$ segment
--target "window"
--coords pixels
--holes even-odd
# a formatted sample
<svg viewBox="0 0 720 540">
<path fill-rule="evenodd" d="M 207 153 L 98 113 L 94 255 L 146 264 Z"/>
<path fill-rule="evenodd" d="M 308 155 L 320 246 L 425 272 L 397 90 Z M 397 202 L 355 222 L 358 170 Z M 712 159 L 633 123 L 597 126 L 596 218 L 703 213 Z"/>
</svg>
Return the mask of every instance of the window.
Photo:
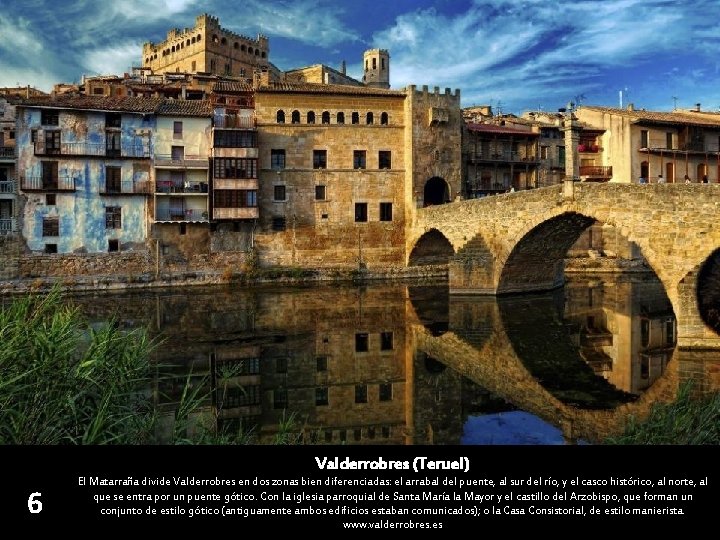
<svg viewBox="0 0 720 540">
<path fill-rule="evenodd" d="M 673 133 L 671 132 L 666 132 L 666 148 L 668 149 L 672 149 L 673 147 Z"/>
<path fill-rule="evenodd" d="M 315 113 L 312 111 L 311 111 L 307 113 L 307 124 L 315 124 Z"/>
<path fill-rule="evenodd" d="M 285 168 L 286 158 L 284 149 L 271 149 L 271 168 L 274 170 L 281 170 Z"/>
<path fill-rule="evenodd" d="M 225 74 L 226 76 L 230 76 L 232 74 L 231 65 L 230 63 L 225 63 Z"/>
<path fill-rule="evenodd" d="M 214 130 L 214 146 L 224 148 L 253 148 L 257 147 L 257 132 L 246 130 Z"/>
<path fill-rule="evenodd" d="M 393 396 L 392 389 L 392 383 L 383 383 L 379 385 L 379 401 L 383 402 L 387 401 L 391 401 Z"/>
<path fill-rule="evenodd" d="M 58 244 L 50 243 L 49 244 L 45 244 L 44 248 L 44 252 L 47 254 L 54 254 L 58 252 L 57 245 Z"/>
<path fill-rule="evenodd" d="M 372 68 L 373 70 L 377 69 L 377 58 L 373 58 L 372 61 Z"/>
<path fill-rule="evenodd" d="M 57 205 L 56 204 L 56 194 L 46 194 L 46 205 L 51 206 Z"/>
<path fill-rule="evenodd" d="M 315 188 L 315 200 L 325 200 L 326 198 L 326 186 L 324 185 L 316 185 Z"/>
<path fill-rule="evenodd" d="M 380 221 L 385 221 L 387 222 L 392 221 L 392 203 L 384 202 L 386 203 L 380 203 L 379 207 L 379 211 Z"/>
<path fill-rule="evenodd" d="M 386 112 L 382 112 L 381 115 L 381 119 L 380 121 L 381 125 L 388 125 L 389 121 L 388 113 Z"/>
<path fill-rule="evenodd" d="M 371 440 L 375 438 L 376 432 L 375 427 L 372 426 L 367 428 L 367 435 L 368 439 L 372 439 Z"/>
<path fill-rule="evenodd" d="M 284 217 L 274 217 L 272 220 L 272 230 L 275 231 L 285 231 L 286 229 L 286 218 Z"/>
<path fill-rule="evenodd" d="M 543 160 L 547 160 L 548 158 L 548 151 L 549 147 L 547 146 L 541 146 L 540 149 L 540 158 Z"/>
<path fill-rule="evenodd" d="M 216 68 L 216 61 L 213 59 L 211 59 L 210 62 L 210 70 L 211 72 L 215 72 Z"/>
<path fill-rule="evenodd" d="M 275 368 L 276 373 L 287 373 L 288 363 L 288 359 L 285 357 L 278 357 L 280 358 L 276 358 L 275 365 L 276 370 Z"/>
<path fill-rule="evenodd" d="M 218 208 L 240 208 L 257 207 L 257 194 L 256 190 L 223 190 L 217 189 L 213 191 L 214 202 L 214 206 Z"/>
<path fill-rule="evenodd" d="M 354 124 L 359 124 L 359 113 L 357 112 L 353 112 L 351 116 L 351 123 Z"/>
<path fill-rule="evenodd" d="M 671 346 L 675 344 L 675 325 L 674 320 L 668 319 L 665 324 L 665 336 L 666 340 L 665 341 L 666 345 Z"/>
<path fill-rule="evenodd" d="M 276 122 L 280 124 L 284 124 L 285 122 L 285 115 L 284 111 L 280 110 L 278 110 L 276 114 Z"/>
<path fill-rule="evenodd" d="M 367 403 L 367 385 L 355 385 L 355 403 Z"/>
<path fill-rule="evenodd" d="M 384 351 L 393 350 L 394 346 L 393 339 L 393 332 L 382 332 L 380 336 L 381 338 L 381 342 L 380 349 Z"/>
<path fill-rule="evenodd" d="M 53 236 L 59 236 L 59 217 L 44 217 L 42 223 L 42 237 Z"/>
<path fill-rule="evenodd" d="M 368 352 L 368 345 L 369 337 L 367 333 L 355 333 L 355 352 Z"/>
<path fill-rule="evenodd" d="M 353 437 L 355 441 L 360 441 L 362 437 L 362 432 L 361 428 L 355 428 L 353 431 Z"/>
<path fill-rule="evenodd" d="M 338 112 L 336 116 L 336 120 L 337 124 L 344 124 L 345 122 L 345 117 L 343 112 Z"/>
<path fill-rule="evenodd" d="M 58 161 L 42 161 L 42 185 L 43 189 L 58 189 L 58 180 L 59 176 L 58 171 Z"/>
<path fill-rule="evenodd" d="M 275 185 L 274 188 L 274 198 L 273 196 L 274 201 L 285 201 L 286 199 L 286 186 L 284 185 Z"/>
<path fill-rule="evenodd" d="M 105 210 L 105 220 L 107 229 L 117 229 L 121 228 L 121 207 L 117 206 L 108 206 Z"/>
<path fill-rule="evenodd" d="M 105 193 L 121 193 L 121 168 L 113 166 L 106 166 L 106 170 L 105 172 L 106 178 Z"/>
<path fill-rule="evenodd" d="M 60 130 L 48 130 L 44 132 L 45 153 L 51 155 L 60 154 L 61 150 L 61 134 Z"/>
<path fill-rule="evenodd" d="M 41 110 L 41 124 L 44 126 L 59 126 L 59 112 L 56 110 Z"/>
<path fill-rule="evenodd" d="M 391 169 L 391 151 L 379 151 L 378 158 L 378 169 Z"/>
<path fill-rule="evenodd" d="M 368 222 L 367 207 L 367 203 L 355 203 L 355 222 Z"/>
<path fill-rule="evenodd" d="M 257 178 L 257 160 L 253 158 L 216 158 L 214 161 L 214 178 L 232 178 L 236 179 L 253 178 Z"/>
<path fill-rule="evenodd" d="M 325 430 L 324 434 L 324 438 L 326 443 L 331 443 L 333 439 L 333 431 L 331 430 Z"/>
<path fill-rule="evenodd" d="M 287 389 L 281 388 L 273 391 L 273 409 L 286 409 L 288 405 L 288 400 Z"/>
<path fill-rule="evenodd" d="M 185 223 L 180 223 L 179 226 L 179 234 L 182 235 L 186 235 L 187 231 L 187 224 Z"/>
<path fill-rule="evenodd" d="M 368 112 L 366 115 L 366 124 L 368 125 L 372 125 L 374 122 L 374 116 L 372 112 Z"/>
<path fill-rule="evenodd" d="M 292 112 L 291 117 L 291 123 L 294 124 L 299 124 L 300 122 L 300 115 L 299 111 L 296 110 Z"/>
<path fill-rule="evenodd" d="M 313 169 L 327 169 L 327 150 L 313 150 Z"/>
<path fill-rule="evenodd" d="M 383 426 L 381 430 L 382 436 L 382 437 L 387 439 L 388 438 L 390 437 L 390 427 L 388 426 Z"/>
<path fill-rule="evenodd" d="M 92 94 L 95 95 L 104 95 L 104 89 L 101 87 L 94 87 L 92 91 Z"/>
<path fill-rule="evenodd" d="M 558 160 L 560 164 L 564 164 L 565 160 L 565 156 L 566 154 L 564 145 L 558 145 L 557 148 L 558 156 Z"/>
<path fill-rule="evenodd" d="M 641 347 L 648 347 L 650 339 L 650 325 L 648 319 L 641 319 Z"/>
<path fill-rule="evenodd" d="M 330 124 L 330 114 L 328 111 L 324 111 L 322 114 L 322 124 Z"/>
<path fill-rule="evenodd" d="M 354 150 L 353 155 L 353 169 L 366 169 L 366 150 Z"/>
<path fill-rule="evenodd" d="M 640 133 L 640 147 L 643 148 L 648 148 L 648 130 L 641 130 Z"/>
<path fill-rule="evenodd" d="M 316 371 L 318 372 L 322 372 L 327 371 L 328 361 L 328 357 L 326 356 L 319 356 L 317 357 L 316 358 Z"/>
<path fill-rule="evenodd" d="M 108 252 L 118 252 L 119 250 L 119 240 L 117 239 L 109 239 L 108 242 Z"/>
<path fill-rule="evenodd" d="M 122 126 L 121 114 L 117 113 L 106 113 L 105 122 L 106 128 L 121 128 Z"/>
<path fill-rule="evenodd" d="M 37 138 L 38 130 L 36 129 L 32 129 L 31 132 L 31 143 L 33 143 L 33 144 L 37 142 Z"/>
<path fill-rule="evenodd" d="M 191 71 L 194 72 L 196 71 L 196 61 L 192 61 L 191 64 Z"/>
<path fill-rule="evenodd" d="M 171 146 L 171 160 L 174 161 L 183 161 L 184 159 L 184 147 L 182 146 Z"/>
<path fill-rule="evenodd" d="M 316 406 L 324 406 L 328 405 L 328 387 L 317 387 L 315 390 L 315 402 Z"/>
</svg>

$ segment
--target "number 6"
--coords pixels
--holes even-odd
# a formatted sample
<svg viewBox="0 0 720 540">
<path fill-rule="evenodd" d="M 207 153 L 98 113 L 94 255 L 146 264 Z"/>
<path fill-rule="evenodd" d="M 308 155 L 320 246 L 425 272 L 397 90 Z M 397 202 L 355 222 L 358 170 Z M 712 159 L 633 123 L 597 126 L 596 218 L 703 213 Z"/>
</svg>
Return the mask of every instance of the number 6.
<svg viewBox="0 0 720 540">
<path fill-rule="evenodd" d="M 41 512 L 43 507 L 42 502 L 38 499 L 42 494 L 38 492 L 33 492 L 30 496 L 28 500 L 28 508 L 30 513 L 36 514 Z"/>
</svg>

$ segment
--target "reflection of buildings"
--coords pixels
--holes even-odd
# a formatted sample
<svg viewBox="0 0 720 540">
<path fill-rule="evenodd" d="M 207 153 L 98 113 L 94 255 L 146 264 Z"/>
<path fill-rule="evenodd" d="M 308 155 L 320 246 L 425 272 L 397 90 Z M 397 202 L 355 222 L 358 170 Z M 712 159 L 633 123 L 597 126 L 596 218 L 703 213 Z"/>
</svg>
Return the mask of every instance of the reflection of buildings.
<svg viewBox="0 0 720 540">
<path fill-rule="evenodd" d="M 637 393 L 650 386 L 662 373 L 673 349 L 664 345 L 674 340 L 674 323 L 661 287 L 652 283 L 623 283 L 612 285 L 571 284 L 566 290 L 565 321 L 557 317 L 562 311 L 561 297 L 451 298 L 436 288 L 386 284 L 363 287 L 312 287 L 273 289 L 209 289 L 180 294 L 170 291 L 139 295 L 79 296 L 74 300 L 91 321 L 116 319 L 125 327 L 148 326 L 160 339 L 156 348 L 157 376 L 152 385 L 161 420 L 159 437 L 169 436 L 187 383 L 204 398 L 203 406 L 187 428 L 201 422 L 248 435 L 253 442 L 273 442 L 292 417 L 289 435 L 300 434 L 303 442 L 322 444 L 459 444 L 469 415 L 488 414 L 520 408 L 558 426 L 568 438 L 602 436 L 644 401 L 611 386 Z M 651 404 L 657 397 L 656 389 L 671 394 L 674 378 L 652 388 Z M 705 378 L 712 365 L 693 363 Z M 577 356 L 578 345 L 589 362 L 584 364 Z"/>
<path fill-rule="evenodd" d="M 584 282 L 569 283 L 566 289 L 565 317 L 568 322 L 582 356 L 591 367 L 619 389 L 634 393 L 638 393 L 646 389 L 662 375 L 675 348 L 676 332 L 676 322 L 668 299 L 661 285 L 656 282 L 632 282 L 617 280 L 613 283 L 603 282 L 589 286 Z"/>
</svg>

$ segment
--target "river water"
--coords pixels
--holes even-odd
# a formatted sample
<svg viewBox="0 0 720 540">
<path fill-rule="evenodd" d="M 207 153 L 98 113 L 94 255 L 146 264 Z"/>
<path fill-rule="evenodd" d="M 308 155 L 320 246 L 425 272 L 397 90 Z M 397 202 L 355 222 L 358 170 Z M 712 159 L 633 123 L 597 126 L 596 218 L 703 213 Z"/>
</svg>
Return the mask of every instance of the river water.
<svg viewBox="0 0 720 540">
<path fill-rule="evenodd" d="M 167 426 L 188 382 L 199 387 L 204 398 L 197 421 L 212 422 L 214 427 L 243 431 L 252 442 L 267 442 L 287 428 L 309 444 L 553 444 L 595 442 L 620 431 L 630 416 L 643 417 L 654 403 L 672 400 L 681 382 L 692 377 L 699 389 L 717 388 L 718 355 L 676 351 L 676 324 L 669 300 L 655 276 L 626 275 L 572 277 L 565 287 L 552 293 L 497 298 L 449 296 L 446 284 L 370 283 L 361 286 L 342 284 L 250 288 L 231 285 L 211 288 L 107 294 L 80 294 L 70 297 L 90 320 L 99 324 L 114 317 L 123 328 L 147 328 L 158 343 L 154 356 L 156 368 L 150 393 Z"/>
</svg>

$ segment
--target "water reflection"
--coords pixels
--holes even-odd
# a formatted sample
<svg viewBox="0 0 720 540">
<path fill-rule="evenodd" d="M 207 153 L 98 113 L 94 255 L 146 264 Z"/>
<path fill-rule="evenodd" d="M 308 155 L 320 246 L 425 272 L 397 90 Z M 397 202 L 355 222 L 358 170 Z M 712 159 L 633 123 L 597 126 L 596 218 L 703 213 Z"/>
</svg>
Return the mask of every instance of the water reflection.
<svg viewBox="0 0 720 540">
<path fill-rule="evenodd" d="M 322 444 L 441 444 L 511 442 L 540 443 L 599 439 L 619 429 L 630 414 L 643 415 L 655 401 L 672 399 L 682 378 L 694 376 L 707 388 L 717 388 L 717 359 L 711 354 L 681 357 L 675 350 L 675 320 L 661 285 L 655 280 L 577 280 L 553 294 L 498 298 L 449 296 L 445 285 L 376 284 L 371 286 L 321 286 L 248 290 L 223 288 L 102 295 L 79 295 L 73 298 L 91 320 L 100 321 L 115 317 L 126 327 L 147 326 L 162 342 L 153 359 L 160 367 L 153 382 L 154 397 L 166 430 L 172 430 L 172 414 L 188 381 L 208 383 L 209 396 L 198 421 L 211 419 L 215 425 L 242 429 L 259 442 L 271 440 L 292 411 L 306 442 Z"/>
</svg>

